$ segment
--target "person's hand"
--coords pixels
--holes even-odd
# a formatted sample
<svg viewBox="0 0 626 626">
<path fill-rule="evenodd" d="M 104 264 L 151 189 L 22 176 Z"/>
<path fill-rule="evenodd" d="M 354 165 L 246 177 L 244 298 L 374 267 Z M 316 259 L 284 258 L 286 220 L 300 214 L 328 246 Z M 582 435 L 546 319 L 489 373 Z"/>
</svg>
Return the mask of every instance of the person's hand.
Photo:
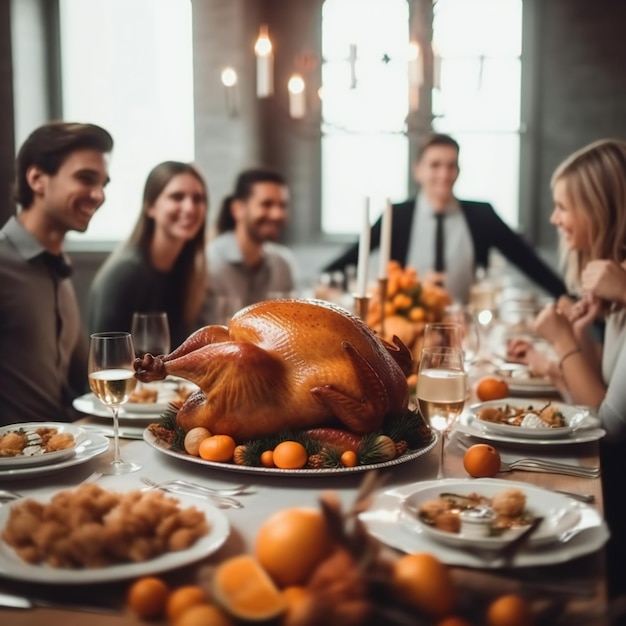
<svg viewBox="0 0 626 626">
<path fill-rule="evenodd" d="M 581 274 L 581 285 L 584 292 L 596 298 L 599 298 L 611 302 L 626 303 L 626 270 L 624 266 L 620 265 L 613 261 L 605 260 L 595 260 L 588 263 Z"/>
<path fill-rule="evenodd" d="M 540 377 L 552 377 L 556 368 L 558 368 L 558 363 L 549 357 L 545 353 L 531 347 L 528 351 L 526 357 L 526 361 L 529 370 L 532 375 Z"/>
<path fill-rule="evenodd" d="M 532 345 L 528 340 L 519 338 L 508 339 L 507 346 L 507 359 L 513 362 L 526 363 L 527 355 L 530 350 L 532 350 Z"/>
<path fill-rule="evenodd" d="M 565 351 L 570 350 L 572 345 L 577 345 L 577 341 L 573 327 L 566 315 L 560 313 L 557 304 L 549 304 L 539 313 L 535 320 L 534 327 L 535 332 L 550 342 L 555 348 L 558 346 Z"/>
</svg>

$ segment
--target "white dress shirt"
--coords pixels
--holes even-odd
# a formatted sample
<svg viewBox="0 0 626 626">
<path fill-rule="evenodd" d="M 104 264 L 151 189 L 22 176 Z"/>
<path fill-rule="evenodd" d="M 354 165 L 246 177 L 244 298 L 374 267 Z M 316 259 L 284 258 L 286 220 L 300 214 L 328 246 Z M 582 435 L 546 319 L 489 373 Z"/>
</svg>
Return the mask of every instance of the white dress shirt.
<svg viewBox="0 0 626 626">
<path fill-rule="evenodd" d="M 454 301 L 466 304 L 469 299 L 469 290 L 474 281 L 475 269 L 475 262 L 473 244 L 469 228 L 457 200 L 453 200 L 444 210 L 446 217 L 443 222 L 444 230 L 445 288 L 450 294 Z M 415 213 L 412 224 L 407 259 L 407 265 L 414 267 L 422 278 L 434 272 L 436 219 L 434 209 L 423 194 L 419 194 L 416 199 Z"/>
</svg>

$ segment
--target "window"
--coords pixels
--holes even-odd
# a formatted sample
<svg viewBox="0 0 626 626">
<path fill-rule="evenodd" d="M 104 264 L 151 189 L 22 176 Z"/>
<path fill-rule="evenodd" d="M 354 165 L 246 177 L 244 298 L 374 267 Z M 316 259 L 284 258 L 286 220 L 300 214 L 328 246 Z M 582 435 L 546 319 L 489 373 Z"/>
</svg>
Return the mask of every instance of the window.
<svg viewBox="0 0 626 626">
<path fill-rule="evenodd" d="M 462 198 L 490 201 L 501 217 L 513 227 L 518 227 L 521 69 L 522 0 L 437 0 L 434 6 L 433 33 L 433 47 L 436 57 L 433 96 L 434 130 L 454 135 L 461 145 L 460 159 L 461 173 L 455 189 L 456 195 Z"/>
<path fill-rule="evenodd" d="M 86 121 L 101 125 L 113 135 L 115 145 L 110 164 L 111 182 L 106 191 L 106 203 L 93 219 L 86 234 L 69 233 L 68 238 L 95 241 L 119 241 L 128 237 L 140 210 L 143 186 L 148 172 L 158 163 L 165 160 L 193 161 L 194 155 L 191 1 L 179 0 L 60 0 L 63 118 L 69 121 Z"/>
<path fill-rule="evenodd" d="M 323 6 L 322 37 L 323 64 L 322 69 L 322 231 L 331 234 L 355 233 L 365 196 L 371 196 L 372 221 L 382 209 L 386 196 L 395 201 L 405 199 L 408 191 L 408 142 L 405 132 L 406 118 L 408 111 L 408 85 L 407 76 L 409 12 L 407 0 L 326 0 Z"/>
</svg>

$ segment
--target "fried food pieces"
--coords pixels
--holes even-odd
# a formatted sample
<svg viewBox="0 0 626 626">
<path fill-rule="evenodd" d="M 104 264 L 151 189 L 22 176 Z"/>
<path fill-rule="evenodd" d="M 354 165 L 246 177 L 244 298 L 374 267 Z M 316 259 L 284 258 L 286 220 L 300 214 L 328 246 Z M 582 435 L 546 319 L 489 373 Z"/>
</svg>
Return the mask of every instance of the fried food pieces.
<svg viewBox="0 0 626 626">
<path fill-rule="evenodd" d="M 67 449 L 73 447 L 76 443 L 73 435 L 68 433 L 60 433 L 54 428 L 42 427 L 29 431 L 22 428 L 12 431 L 6 433 L 0 437 L 0 457 L 13 457 L 23 455 L 35 455 Z"/>
<path fill-rule="evenodd" d="M 495 423 L 513 426 L 521 426 L 524 419 L 529 415 L 534 415 L 541 421 L 542 427 L 553 428 L 563 427 L 567 426 L 563 413 L 555 406 L 550 403 L 539 409 L 535 408 L 531 405 L 527 407 L 515 407 L 508 404 L 501 406 L 489 406 L 478 411 L 477 416 L 481 420 Z"/>
<path fill-rule="evenodd" d="M 56 494 L 48 505 L 29 499 L 13 507 L 1 537 L 24 560 L 32 564 L 43 563 L 59 568 L 97 568 L 117 563 L 146 561 L 166 552 L 183 550 L 194 544 L 197 539 L 207 534 L 209 529 L 205 515 L 194 507 L 180 508 L 177 500 L 157 491 L 134 491 L 122 494 L 107 491 L 94 484 L 84 484 L 73 490 L 65 490 Z"/>
</svg>

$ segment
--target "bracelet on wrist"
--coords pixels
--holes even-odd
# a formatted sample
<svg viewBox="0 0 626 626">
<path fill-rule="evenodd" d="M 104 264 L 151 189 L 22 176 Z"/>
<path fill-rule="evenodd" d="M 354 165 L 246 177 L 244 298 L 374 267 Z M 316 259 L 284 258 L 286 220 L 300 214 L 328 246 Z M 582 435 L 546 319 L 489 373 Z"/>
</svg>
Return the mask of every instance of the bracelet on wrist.
<svg viewBox="0 0 626 626">
<path fill-rule="evenodd" d="M 562 355 L 559 361 L 559 369 L 563 370 L 562 369 L 564 361 L 574 354 L 583 352 L 582 351 L 582 349 L 578 346 L 566 352 L 563 356 Z"/>
</svg>

